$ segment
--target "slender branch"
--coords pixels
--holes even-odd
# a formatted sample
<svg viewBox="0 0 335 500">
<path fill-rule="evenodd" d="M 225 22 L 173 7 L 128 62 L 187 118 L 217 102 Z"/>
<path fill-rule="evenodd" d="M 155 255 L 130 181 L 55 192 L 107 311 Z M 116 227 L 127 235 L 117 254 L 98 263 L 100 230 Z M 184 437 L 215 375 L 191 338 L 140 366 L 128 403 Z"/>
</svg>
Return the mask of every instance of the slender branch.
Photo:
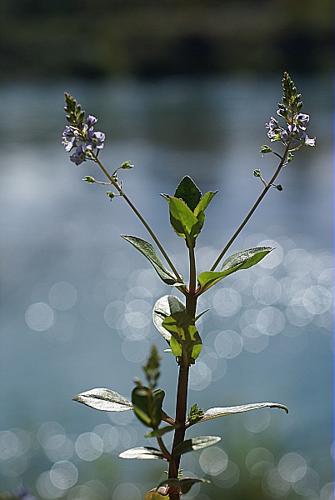
<svg viewBox="0 0 335 500">
<path fill-rule="evenodd" d="M 167 461 L 169 461 L 171 460 L 171 456 L 165 445 L 163 440 L 161 437 L 157 437 L 157 441 L 161 451 L 164 457 Z"/>
<path fill-rule="evenodd" d="M 170 268 L 173 272 L 178 281 L 178 282 L 182 283 L 182 279 L 174 265 L 163 246 L 148 223 L 133 203 L 129 198 L 124 192 L 114 176 L 109 174 L 109 173 L 101 162 L 95 154 L 91 153 L 93 159 L 118 192 L 124 199 L 129 206 L 133 211 L 142 223 L 156 244 L 166 261 Z M 185 293 L 183 287 L 178 288 L 183 292 L 181 293 Z"/>
<path fill-rule="evenodd" d="M 288 144 L 285 149 L 285 151 L 278 166 L 269 182 L 265 185 L 263 190 L 253 205 L 240 225 L 234 233 L 215 261 L 210 270 L 214 271 L 228 250 L 250 219 L 277 178 L 287 161 L 287 156 L 290 148 L 290 144 Z"/>
<path fill-rule="evenodd" d="M 167 423 L 171 425 L 175 425 L 175 421 L 172 417 L 168 415 L 162 410 L 162 420 Z"/>
</svg>

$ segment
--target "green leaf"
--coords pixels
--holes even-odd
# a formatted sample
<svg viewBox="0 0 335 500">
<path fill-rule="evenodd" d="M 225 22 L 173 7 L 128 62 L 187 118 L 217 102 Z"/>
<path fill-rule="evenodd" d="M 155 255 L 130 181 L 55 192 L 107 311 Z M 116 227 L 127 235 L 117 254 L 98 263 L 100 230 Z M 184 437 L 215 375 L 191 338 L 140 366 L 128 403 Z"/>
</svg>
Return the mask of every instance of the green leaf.
<svg viewBox="0 0 335 500">
<path fill-rule="evenodd" d="M 215 436 L 200 436 L 186 440 L 181 443 L 176 447 L 174 452 L 174 456 L 178 456 L 184 454 L 188 452 L 195 451 L 211 446 L 219 442 L 222 438 Z"/>
<path fill-rule="evenodd" d="M 132 401 L 134 412 L 138 419 L 145 425 L 154 429 L 158 427 L 162 419 L 162 405 L 165 395 L 164 391 L 160 389 L 151 390 L 150 388 L 139 385 L 132 390 Z"/>
<path fill-rule="evenodd" d="M 205 212 L 205 211 L 215 195 L 216 195 L 218 191 L 211 191 L 205 193 L 200 200 L 194 211 L 195 216 L 197 216 L 201 213 L 199 212 Z"/>
<path fill-rule="evenodd" d="M 168 425 L 158 429 L 154 430 L 146 434 L 145 437 L 149 438 L 156 437 L 160 437 L 176 429 L 176 425 Z"/>
<path fill-rule="evenodd" d="M 155 326 L 160 333 L 167 342 L 170 342 L 171 338 L 171 333 L 163 327 L 163 322 L 165 318 L 176 312 L 185 311 L 185 305 L 176 297 L 172 295 L 166 295 L 157 300 L 154 306 L 153 311 L 153 322 Z"/>
<path fill-rule="evenodd" d="M 150 388 L 154 389 L 160 376 L 160 361 L 161 359 L 158 353 L 157 347 L 154 345 L 152 345 L 147 363 L 143 366 L 143 370 L 145 374 Z"/>
<path fill-rule="evenodd" d="M 198 277 L 199 284 L 204 291 L 213 286 L 227 276 L 241 269 L 246 269 L 253 266 L 259 262 L 269 253 L 274 249 L 270 247 L 256 247 L 239 252 L 234 254 L 224 261 L 221 271 L 210 271 L 202 272 Z"/>
<path fill-rule="evenodd" d="M 151 244 L 140 238 L 126 235 L 121 235 L 122 238 L 130 243 L 147 258 L 152 265 L 163 282 L 169 285 L 175 285 L 177 282 L 176 278 L 166 269 L 161 261 L 157 255 L 154 248 Z"/>
<path fill-rule="evenodd" d="M 195 404 L 197 403 L 193 404 L 189 412 L 188 419 L 189 426 L 190 425 L 192 425 L 196 423 L 202 418 L 204 414 L 203 410 L 199 408 L 197 404 Z"/>
<path fill-rule="evenodd" d="M 194 319 L 189 316 L 186 310 L 173 313 L 164 319 L 162 325 L 167 331 L 171 333 L 170 346 L 174 355 L 179 358 L 184 350 L 191 364 L 199 355 L 202 348 L 202 342 L 200 336 L 194 323 Z"/>
<path fill-rule="evenodd" d="M 201 198 L 201 192 L 194 182 L 189 176 L 185 176 L 181 181 L 178 186 L 174 195 L 177 198 L 181 198 L 192 211 L 196 208 Z"/>
<path fill-rule="evenodd" d="M 130 410 L 132 409 L 132 403 L 127 399 L 116 392 L 106 388 L 96 388 L 81 393 L 75 396 L 73 400 L 81 403 L 92 408 L 103 411 L 114 412 L 118 412 Z"/>
<path fill-rule="evenodd" d="M 193 228 L 198 224 L 198 220 L 192 211 L 182 199 L 170 196 L 168 199 L 170 212 L 170 221 L 172 226 L 178 235 L 184 238 L 191 236 Z"/>
<path fill-rule="evenodd" d="M 160 450 L 157 449 L 152 447 L 139 447 L 135 448 L 129 449 L 119 454 L 120 459 L 121 458 L 126 459 L 145 459 L 143 460 L 150 459 L 164 459 L 164 457 Z"/>
<path fill-rule="evenodd" d="M 279 403 L 271 402 L 264 402 L 260 403 L 254 403 L 236 406 L 228 407 L 223 407 L 211 408 L 205 411 L 201 417 L 195 422 L 188 421 L 188 425 L 193 425 L 193 423 L 202 422 L 219 418 L 233 414 L 246 412 L 259 409 L 266 408 L 276 408 L 281 409 L 288 413 L 288 408 L 284 405 Z"/>
</svg>

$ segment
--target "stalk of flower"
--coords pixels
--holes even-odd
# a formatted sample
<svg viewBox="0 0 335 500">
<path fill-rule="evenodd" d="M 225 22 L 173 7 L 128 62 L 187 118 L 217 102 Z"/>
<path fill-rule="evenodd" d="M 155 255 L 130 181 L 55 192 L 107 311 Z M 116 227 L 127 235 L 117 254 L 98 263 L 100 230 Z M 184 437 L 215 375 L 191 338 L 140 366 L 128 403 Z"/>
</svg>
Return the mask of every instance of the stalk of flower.
<svg viewBox="0 0 335 500">
<path fill-rule="evenodd" d="M 177 236 L 184 239 L 188 253 L 189 277 L 187 285 L 183 280 L 153 230 L 124 191 L 118 179 L 119 170 L 133 168 L 129 162 L 125 162 L 110 174 L 98 156 L 104 145 L 106 135 L 93 129 L 98 121 L 92 114 L 87 117 L 81 107 L 71 95 L 65 93 L 67 119 L 69 123 L 63 133 L 62 141 L 66 151 L 71 153 L 70 160 L 78 166 L 88 159 L 96 164 L 109 182 L 99 181 L 89 175 L 83 179 L 90 184 L 111 185 L 126 202 L 145 227 L 160 251 L 171 270 L 166 269 L 152 245 L 141 238 L 126 235 L 122 237 L 148 259 L 159 277 L 166 285 L 175 287 L 186 298 L 184 303 L 175 295 L 162 296 L 155 304 L 153 310 L 153 323 L 168 346 L 168 350 L 176 360 L 178 371 L 175 417 L 170 417 L 163 407 L 165 392 L 158 387 L 161 359 L 155 346 L 151 349 L 147 363 L 143 367 L 146 382 L 136 379 L 130 400 L 110 389 L 96 388 L 79 394 L 73 399 L 90 407 L 105 411 L 133 411 L 138 419 L 150 430 L 145 437 L 156 438 L 158 448 L 141 447 L 123 451 L 119 457 L 127 459 L 161 459 L 168 463 L 167 478 L 145 495 L 145 500 L 164 498 L 178 500 L 196 484 L 209 482 L 205 479 L 183 476 L 180 470 L 182 455 L 187 452 L 200 450 L 219 442 L 221 438 L 216 436 L 200 436 L 185 440 L 186 430 L 194 425 L 228 415 L 267 408 L 279 408 L 288 411 L 284 404 L 273 402 L 252 403 L 235 406 L 214 407 L 204 411 L 195 402 L 187 412 L 189 373 L 202 351 L 202 339 L 195 323 L 203 313 L 197 314 L 198 297 L 233 273 L 254 266 L 269 254 L 273 249 L 269 247 L 257 247 L 238 252 L 225 259 L 220 270 L 215 271 L 223 257 L 251 218 L 269 190 L 273 188 L 281 192 L 283 188 L 276 181 L 283 168 L 293 159 L 293 154 L 304 146 L 315 146 L 315 139 L 310 138 L 306 131 L 309 124 L 309 115 L 301 112 L 302 104 L 301 97 L 288 73 L 283 73 L 283 97 L 277 112 L 279 119 L 272 117 L 266 125 L 267 135 L 271 142 L 281 144 L 284 150 L 281 154 L 268 145 L 262 145 L 261 154 L 271 153 L 281 159 L 270 179 L 266 180 L 259 169 L 254 170 L 254 176 L 260 179 L 263 189 L 246 216 L 228 241 L 210 269 L 198 273 L 196 263 L 196 243 L 205 222 L 206 211 L 217 191 L 212 191 L 202 194 L 198 187 L 190 177 L 184 176 L 173 195 L 163 195 L 168 204 L 171 225 Z M 170 450 L 166 445 L 163 435 L 174 432 Z M 112 199 L 116 193 L 108 192 L 108 196 Z"/>
</svg>

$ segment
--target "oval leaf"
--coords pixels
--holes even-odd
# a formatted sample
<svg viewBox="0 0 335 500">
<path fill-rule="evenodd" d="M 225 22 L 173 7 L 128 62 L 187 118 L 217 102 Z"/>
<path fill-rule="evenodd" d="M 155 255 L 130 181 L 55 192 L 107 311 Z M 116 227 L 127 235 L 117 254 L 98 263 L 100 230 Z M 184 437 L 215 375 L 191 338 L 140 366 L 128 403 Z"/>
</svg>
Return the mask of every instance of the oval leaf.
<svg viewBox="0 0 335 500">
<path fill-rule="evenodd" d="M 114 412 L 120 412 L 130 410 L 132 409 L 132 403 L 127 399 L 118 393 L 109 389 L 105 388 L 96 388 L 84 392 L 79 394 L 72 399 L 92 408 L 103 411 Z"/>
<path fill-rule="evenodd" d="M 276 408 L 281 409 L 288 413 L 288 408 L 284 405 L 279 403 L 271 402 L 263 402 L 261 403 L 254 403 L 236 406 L 228 407 L 223 407 L 211 408 L 205 411 L 195 423 L 203 422 L 206 421 L 238 413 L 242 413 L 254 410 L 265 408 Z M 192 423 L 188 424 L 192 426 Z"/>
<path fill-rule="evenodd" d="M 181 181 L 178 186 L 174 195 L 177 198 L 181 198 L 193 212 L 195 208 L 196 208 L 200 201 L 201 197 L 201 192 L 194 182 L 189 176 L 185 176 Z"/>
<path fill-rule="evenodd" d="M 211 446 L 219 442 L 222 438 L 215 436 L 200 436 L 198 437 L 192 438 L 184 441 L 176 447 L 174 453 L 174 457 L 188 452 L 195 451 Z"/>
<path fill-rule="evenodd" d="M 135 448 L 129 449 L 119 454 L 119 457 L 125 459 L 145 459 L 143 460 L 152 459 L 164 459 L 163 455 L 160 450 L 150 447 L 137 447 L 139 448 Z"/>
<path fill-rule="evenodd" d="M 140 238 L 132 236 L 125 235 L 121 235 L 122 238 L 130 243 L 140 252 L 147 258 L 152 265 L 163 282 L 169 285 L 175 285 L 177 282 L 176 278 L 167 270 L 157 255 L 155 249 L 151 244 L 144 240 Z"/>
<path fill-rule="evenodd" d="M 176 297 L 172 295 L 166 295 L 157 300 L 154 306 L 153 313 L 153 322 L 158 331 L 159 331 L 165 340 L 169 342 L 171 338 L 171 333 L 162 326 L 164 319 L 172 314 L 176 312 L 185 311 L 185 307 L 183 303 Z"/>
<path fill-rule="evenodd" d="M 183 237 L 190 236 L 194 227 L 198 224 L 198 220 L 191 209 L 187 205 L 182 199 L 170 196 L 168 199 L 170 212 L 170 221 L 172 226 L 178 235 Z"/>
<path fill-rule="evenodd" d="M 200 200 L 194 211 L 195 216 L 197 216 L 201 213 L 199 212 L 205 212 L 205 211 L 215 195 L 216 195 L 218 191 L 211 191 L 205 193 Z"/>
<path fill-rule="evenodd" d="M 223 264 L 221 271 L 210 271 L 202 272 L 198 277 L 198 281 L 203 290 L 204 291 L 213 286 L 227 276 L 241 269 L 246 269 L 253 266 L 262 260 L 267 254 L 274 249 L 270 247 L 256 247 L 234 254 L 227 259 Z"/>
</svg>

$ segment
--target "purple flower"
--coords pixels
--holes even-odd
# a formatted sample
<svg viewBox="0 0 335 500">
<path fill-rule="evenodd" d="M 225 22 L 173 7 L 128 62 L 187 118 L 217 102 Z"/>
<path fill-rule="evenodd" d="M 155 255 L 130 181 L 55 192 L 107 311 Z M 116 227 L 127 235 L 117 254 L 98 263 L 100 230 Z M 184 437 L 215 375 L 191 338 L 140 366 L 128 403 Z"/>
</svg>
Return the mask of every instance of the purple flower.
<svg viewBox="0 0 335 500">
<path fill-rule="evenodd" d="M 83 149 L 83 146 L 78 146 L 75 151 L 70 157 L 70 160 L 77 165 L 79 165 L 85 161 L 86 159 L 86 155 Z"/>
<path fill-rule="evenodd" d="M 64 146 L 66 151 L 69 152 L 76 144 L 76 137 L 75 133 L 74 128 L 70 126 L 66 126 L 63 132 L 62 139 L 62 143 Z"/>
<path fill-rule="evenodd" d="M 93 115 L 89 115 L 84 123 L 79 128 L 72 125 L 70 126 L 67 125 L 64 130 L 62 136 L 62 143 L 68 153 L 75 148 L 75 152 L 71 153 L 70 160 L 77 165 L 79 165 L 88 159 L 92 159 L 92 155 L 89 155 L 89 153 L 97 154 L 98 150 L 100 150 L 104 147 L 105 135 L 103 132 L 98 131 L 94 131 L 94 124 L 98 121 Z"/>
<path fill-rule="evenodd" d="M 97 149 L 101 149 L 104 147 L 105 135 L 103 132 L 99 131 L 98 132 L 94 132 L 93 143 L 94 141 L 95 146 Z"/>
<path fill-rule="evenodd" d="M 299 128 L 303 129 L 301 130 L 306 130 L 307 126 L 309 122 L 309 116 L 308 114 L 300 113 L 296 116 L 296 122 Z"/>
<path fill-rule="evenodd" d="M 89 115 L 86 119 L 86 123 L 89 128 L 93 127 L 97 122 L 98 121 L 96 117 L 92 115 Z"/>
</svg>

